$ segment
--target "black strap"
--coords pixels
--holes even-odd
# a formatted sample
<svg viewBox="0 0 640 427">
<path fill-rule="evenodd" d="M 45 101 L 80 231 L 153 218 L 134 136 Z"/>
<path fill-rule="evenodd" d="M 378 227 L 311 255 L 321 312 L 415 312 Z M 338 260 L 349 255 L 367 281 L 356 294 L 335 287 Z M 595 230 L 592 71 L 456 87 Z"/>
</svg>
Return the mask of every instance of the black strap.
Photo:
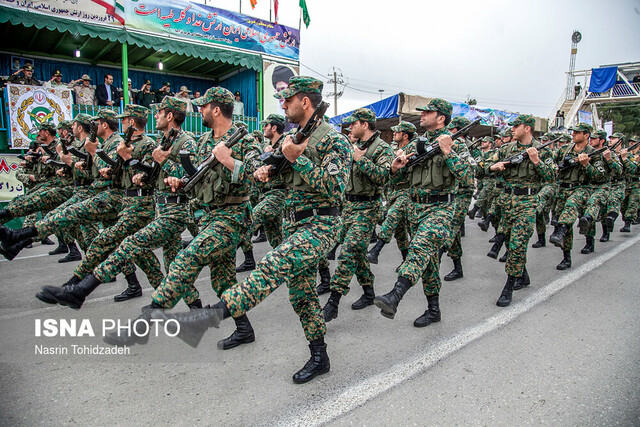
<svg viewBox="0 0 640 427">
<path fill-rule="evenodd" d="M 345 194 L 345 199 L 346 201 L 355 202 L 374 201 L 380 199 L 381 196 L 379 195 L 370 196 L 358 195 Z"/>
<path fill-rule="evenodd" d="M 316 215 L 321 216 L 340 216 L 342 211 L 337 207 L 327 207 L 323 208 L 317 208 L 299 211 L 295 211 L 291 210 L 287 212 L 287 216 L 291 222 L 296 222 L 301 221 L 308 218 Z"/>
<path fill-rule="evenodd" d="M 130 197 L 136 197 L 134 196 L 140 197 L 145 196 L 149 196 L 154 194 L 154 189 L 136 189 L 134 190 L 125 190 L 125 196 Z"/>
<path fill-rule="evenodd" d="M 449 203 L 455 200 L 455 194 L 445 194 L 443 195 L 432 195 L 412 196 L 411 198 L 412 202 L 417 203 L 426 204 Z"/>
<path fill-rule="evenodd" d="M 176 195 L 172 196 L 156 196 L 156 203 L 159 204 L 183 204 L 188 203 L 190 199 L 185 195 Z"/>
<path fill-rule="evenodd" d="M 540 190 L 536 188 L 516 187 L 512 187 L 510 188 L 506 188 L 504 189 L 504 193 L 508 194 L 521 195 L 521 196 L 526 195 L 536 195 L 539 191 Z"/>
</svg>

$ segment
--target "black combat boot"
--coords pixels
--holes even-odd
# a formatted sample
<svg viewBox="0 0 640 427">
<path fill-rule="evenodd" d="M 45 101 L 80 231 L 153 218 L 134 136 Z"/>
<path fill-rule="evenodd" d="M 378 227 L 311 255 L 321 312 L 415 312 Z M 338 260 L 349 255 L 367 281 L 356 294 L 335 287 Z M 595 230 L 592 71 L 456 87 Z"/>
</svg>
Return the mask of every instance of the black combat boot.
<svg viewBox="0 0 640 427">
<path fill-rule="evenodd" d="M 504 234 L 500 233 L 496 234 L 496 238 L 495 242 L 490 250 L 487 254 L 488 257 L 495 259 L 497 259 L 499 253 L 505 241 L 506 237 Z"/>
<path fill-rule="evenodd" d="M 526 267 L 525 267 L 523 271 L 523 272 L 522 276 L 516 278 L 513 286 L 513 290 L 518 290 L 530 285 L 530 280 Z"/>
<path fill-rule="evenodd" d="M 461 237 L 465 237 L 466 232 L 465 225 L 463 222 L 460 227 L 460 233 Z"/>
<path fill-rule="evenodd" d="M 370 242 L 368 243 L 376 243 L 378 239 L 378 237 L 375 229 L 374 229 L 370 238 Z"/>
<path fill-rule="evenodd" d="M 532 244 L 532 248 L 536 248 L 545 247 L 546 245 L 545 234 L 543 233 L 539 234 L 538 235 L 538 241 Z"/>
<path fill-rule="evenodd" d="M 571 252 L 569 251 L 563 251 L 563 259 L 556 267 L 557 270 L 565 270 L 571 267 Z"/>
<path fill-rule="evenodd" d="M 374 298 L 374 304 L 381 309 L 381 314 L 385 317 L 393 319 L 397 310 L 397 307 L 400 301 L 411 286 L 409 279 L 402 277 L 398 277 L 393 289 L 388 293 Z"/>
<path fill-rule="evenodd" d="M 67 306 L 73 309 L 80 309 L 87 296 L 101 284 L 94 275 L 89 274 L 78 283 L 63 287 L 45 286 L 42 288 L 42 292 L 47 298 L 52 299 L 57 303 L 64 306 Z"/>
<path fill-rule="evenodd" d="M 373 286 L 362 286 L 363 294 L 358 300 L 351 305 L 352 310 L 359 310 L 371 305 L 373 305 L 373 301 L 375 297 Z"/>
<path fill-rule="evenodd" d="M 378 239 L 375 244 L 368 252 L 366 256 L 366 257 L 371 264 L 378 264 L 378 257 L 382 249 L 385 245 L 386 244 L 383 240 Z"/>
<path fill-rule="evenodd" d="M 255 341 L 255 334 L 246 314 L 234 319 L 236 326 L 236 330 L 228 337 L 217 342 L 217 348 L 221 350 L 226 350 L 234 348 L 240 345 L 250 343 Z"/>
<path fill-rule="evenodd" d="M 402 257 L 403 261 L 396 269 L 396 273 L 400 270 L 400 266 L 401 267 L 403 263 L 406 259 L 408 255 L 408 249 L 402 249 L 401 252 Z"/>
<path fill-rule="evenodd" d="M 2 221 L 7 222 L 12 219 L 12 216 L 9 210 L 7 209 L 0 209 L 0 221 Z"/>
<path fill-rule="evenodd" d="M 187 305 L 190 309 L 201 309 L 203 308 L 201 300 L 199 298 Z"/>
<path fill-rule="evenodd" d="M 73 242 L 68 245 L 69 251 L 69 253 L 64 257 L 58 260 L 59 263 L 63 263 L 76 261 L 80 261 L 82 260 L 82 256 L 75 242 Z"/>
<path fill-rule="evenodd" d="M 628 233 L 631 231 L 631 227 L 632 221 L 628 220 L 625 220 L 625 224 L 624 225 L 620 230 L 620 232 L 623 232 Z"/>
<path fill-rule="evenodd" d="M 498 261 L 502 263 L 506 263 L 508 256 L 509 252 L 508 248 L 503 255 L 504 256 L 500 257 Z"/>
<path fill-rule="evenodd" d="M 142 313 L 135 319 L 131 322 L 132 330 L 123 328 L 115 332 L 107 334 L 103 337 L 103 341 L 109 344 L 117 346 L 121 346 L 137 344 L 142 345 L 147 344 L 151 328 L 150 321 L 154 310 L 164 310 L 163 307 L 154 302 L 141 308 Z"/>
<path fill-rule="evenodd" d="M 569 226 L 566 224 L 560 224 L 554 231 L 550 237 L 548 241 L 558 247 L 562 246 L 564 242 L 566 234 L 569 230 Z"/>
<path fill-rule="evenodd" d="M 55 245 L 55 243 L 56 242 L 52 241 L 48 236 L 46 237 L 39 242 L 43 245 Z"/>
<path fill-rule="evenodd" d="M 586 244 L 584 248 L 581 251 L 582 254 L 588 254 L 594 252 L 594 237 L 586 237 Z"/>
<path fill-rule="evenodd" d="M 463 277 L 463 271 L 462 267 L 461 260 L 460 258 L 453 258 L 452 260 L 454 265 L 454 269 L 448 274 L 444 277 L 445 282 L 446 281 L 452 281 Z"/>
<path fill-rule="evenodd" d="M 330 361 L 326 351 L 326 345 L 323 338 L 320 338 L 310 342 L 309 346 L 311 355 L 311 357 L 301 370 L 300 370 L 293 375 L 293 382 L 297 384 L 305 383 L 320 375 L 328 373 L 330 369 Z"/>
<path fill-rule="evenodd" d="M 58 247 L 52 251 L 51 251 L 47 254 L 52 255 L 65 254 L 69 252 L 69 249 L 67 245 L 62 239 L 58 238 Z"/>
<path fill-rule="evenodd" d="M 427 296 L 428 304 L 428 309 L 419 317 L 413 323 L 415 327 L 425 327 L 432 323 L 441 321 L 441 313 L 439 307 L 439 295 L 437 294 L 435 295 Z"/>
<path fill-rule="evenodd" d="M 135 298 L 142 296 L 142 289 L 135 272 L 125 276 L 128 286 L 121 294 L 114 296 L 114 302 L 120 302 Z"/>
<path fill-rule="evenodd" d="M 330 286 L 331 276 L 329 268 L 322 268 L 318 270 L 320 278 L 320 283 L 317 287 L 317 291 L 318 295 L 327 294 L 330 290 Z"/>
<path fill-rule="evenodd" d="M 40 291 L 35 295 L 37 299 L 41 300 L 43 302 L 50 304 L 56 304 L 56 301 L 53 297 L 49 296 L 42 291 Z M 74 274 L 69 280 L 61 285 L 61 287 L 65 287 L 79 283 L 82 279 L 80 278 Z"/>
<path fill-rule="evenodd" d="M 594 218 L 589 215 L 584 215 L 584 216 L 580 218 L 578 224 L 579 230 L 579 234 L 586 235 L 590 227 L 594 220 L 592 219 Z"/>
<path fill-rule="evenodd" d="M 559 215 L 554 212 L 553 211 L 552 217 L 550 223 L 550 225 L 554 227 L 558 226 Z"/>
<path fill-rule="evenodd" d="M 28 239 L 20 242 L 12 246 L 7 250 L 0 249 L 0 255 L 4 256 L 7 260 L 11 261 L 19 254 L 21 250 L 33 243 L 33 239 Z"/>
<path fill-rule="evenodd" d="M 38 233 L 36 227 L 32 226 L 24 228 L 17 230 L 13 230 L 3 226 L 0 226 L 0 248 L 7 250 L 12 246 L 24 240 L 37 237 Z"/>
<path fill-rule="evenodd" d="M 266 234 L 263 226 L 262 225 L 259 229 L 259 233 L 257 237 L 253 240 L 253 243 L 259 243 L 266 242 L 267 240 Z"/>
<path fill-rule="evenodd" d="M 497 234 L 493 234 L 495 235 L 490 239 L 487 241 L 490 243 L 495 243 L 496 241 Z"/>
<path fill-rule="evenodd" d="M 484 217 L 485 215 L 484 211 L 481 209 L 480 208 L 476 214 L 475 218 L 478 219 Z"/>
<path fill-rule="evenodd" d="M 185 313 L 170 313 L 164 310 L 156 310 L 152 312 L 152 317 L 156 319 L 162 319 L 166 322 L 170 319 L 176 320 L 180 326 L 178 337 L 193 348 L 196 348 L 205 332 L 211 327 L 218 328 L 221 321 L 226 318 L 230 317 L 230 313 L 224 302 L 220 301 L 213 306 L 209 305 L 200 309 L 193 309 Z M 175 333 L 174 327 L 167 322 L 166 326 L 168 333 Z"/>
<path fill-rule="evenodd" d="M 340 300 L 342 296 L 339 292 L 332 290 L 329 298 L 323 309 L 323 316 L 326 323 L 338 317 L 338 309 Z"/>
<path fill-rule="evenodd" d="M 339 245 L 340 244 L 336 244 L 333 248 L 327 255 L 327 260 L 335 260 L 336 258 L 336 251 Z"/>
<path fill-rule="evenodd" d="M 512 298 L 512 293 L 516 278 L 514 276 L 508 275 L 507 281 L 498 300 L 497 299 L 496 305 L 500 307 L 505 307 L 511 304 Z"/>
<path fill-rule="evenodd" d="M 603 232 L 602 237 L 598 240 L 601 242 L 608 242 L 610 238 L 610 232 L 607 223 L 602 223 Z"/>
<path fill-rule="evenodd" d="M 480 227 L 482 231 L 487 232 L 488 229 L 491 223 L 492 218 L 493 220 L 493 215 L 489 214 L 488 215 L 478 222 L 478 226 Z"/>
<path fill-rule="evenodd" d="M 615 222 L 618 216 L 617 212 L 612 211 L 612 212 L 607 213 L 606 219 L 605 220 L 609 233 L 613 232 L 614 228 Z"/>
<path fill-rule="evenodd" d="M 256 265 L 253 252 L 254 251 L 250 250 L 246 252 L 244 252 L 245 260 L 241 265 L 236 268 L 236 273 L 243 272 L 254 270 Z"/>
<path fill-rule="evenodd" d="M 473 220 L 480 209 L 479 208 L 475 203 L 473 207 L 470 211 L 469 209 L 467 216 L 468 214 L 469 219 Z"/>
</svg>

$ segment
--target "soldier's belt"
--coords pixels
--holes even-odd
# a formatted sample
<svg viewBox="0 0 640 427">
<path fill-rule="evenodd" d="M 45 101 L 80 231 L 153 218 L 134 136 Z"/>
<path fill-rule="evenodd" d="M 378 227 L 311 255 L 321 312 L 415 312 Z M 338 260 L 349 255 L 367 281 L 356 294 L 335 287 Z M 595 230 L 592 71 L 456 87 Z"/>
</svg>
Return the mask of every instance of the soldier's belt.
<svg viewBox="0 0 640 427">
<path fill-rule="evenodd" d="M 578 187 L 580 185 L 569 183 L 559 183 L 559 188 L 566 189 L 574 189 Z"/>
<path fill-rule="evenodd" d="M 337 207 L 327 207 L 325 208 L 317 208 L 299 211 L 290 210 L 286 214 L 291 222 L 298 222 L 313 216 L 340 216 L 342 211 Z"/>
<path fill-rule="evenodd" d="M 361 195 L 355 195 L 345 194 L 345 200 L 348 201 L 353 202 L 374 201 L 380 199 L 380 195 L 367 196 Z"/>
<path fill-rule="evenodd" d="M 249 201 L 249 196 L 227 196 L 225 199 L 225 203 L 220 205 L 205 205 L 201 206 L 201 209 L 206 212 L 211 212 L 222 208 L 231 207 L 237 206 L 248 201 Z"/>
<path fill-rule="evenodd" d="M 432 195 L 426 196 L 428 195 L 418 196 L 411 196 L 412 202 L 417 203 L 426 204 L 430 204 L 447 203 L 454 202 L 455 198 L 455 194 L 447 194 L 443 195 Z"/>
<path fill-rule="evenodd" d="M 626 181 L 631 182 L 640 182 L 640 177 L 630 177 L 626 179 L 628 180 Z"/>
<path fill-rule="evenodd" d="M 73 183 L 74 187 L 86 187 L 91 185 L 92 183 L 92 181 L 88 180 L 74 180 Z"/>
<path fill-rule="evenodd" d="M 125 196 L 130 197 L 134 197 L 149 196 L 154 194 L 154 189 L 137 189 L 133 190 L 125 190 Z"/>
<path fill-rule="evenodd" d="M 539 189 L 535 188 L 511 187 L 513 188 L 505 188 L 504 191 L 505 194 L 522 195 L 536 195 L 539 191 Z"/>
<path fill-rule="evenodd" d="M 188 203 L 190 199 L 185 195 L 165 196 L 156 195 L 156 203 L 159 204 L 183 204 Z"/>
</svg>

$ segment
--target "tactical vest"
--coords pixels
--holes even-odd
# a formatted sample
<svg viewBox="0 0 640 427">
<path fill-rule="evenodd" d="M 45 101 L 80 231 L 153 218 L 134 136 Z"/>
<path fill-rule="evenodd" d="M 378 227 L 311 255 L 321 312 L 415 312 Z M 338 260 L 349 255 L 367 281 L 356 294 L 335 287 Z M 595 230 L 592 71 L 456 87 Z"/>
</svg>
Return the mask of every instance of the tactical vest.
<svg viewBox="0 0 640 427">
<path fill-rule="evenodd" d="M 122 173 L 121 184 L 123 188 L 128 189 L 135 189 L 148 188 L 150 185 L 145 185 L 142 187 L 137 184 L 133 184 L 132 177 L 139 172 L 132 168 L 123 168 Z M 142 160 L 141 152 L 149 146 L 153 141 L 147 135 L 142 135 L 142 139 L 136 142 L 136 143 L 131 154 L 132 159 L 137 159 Z M 117 156 L 118 161 L 120 161 L 120 156 Z"/>
<path fill-rule="evenodd" d="M 110 154 L 116 151 L 116 148 L 120 141 L 118 133 L 114 132 L 111 136 L 104 141 L 102 147 L 105 153 Z M 106 181 L 110 181 L 110 179 L 106 179 L 99 173 L 100 167 L 96 164 L 96 160 L 98 160 L 98 156 L 96 155 L 93 160 L 91 170 L 91 174 L 94 180 Z"/>
<path fill-rule="evenodd" d="M 527 178 L 536 179 L 537 175 L 534 164 L 527 158 L 515 166 L 507 168 L 503 173 L 503 175 L 507 180 L 514 179 L 518 179 L 522 180 Z M 524 148 L 518 148 L 518 143 L 516 141 L 510 143 L 506 151 L 506 157 L 510 157 L 518 154 L 524 150 Z M 541 144 L 534 139 L 530 147 L 538 148 Z"/>
<path fill-rule="evenodd" d="M 87 185 L 91 183 L 92 179 L 81 175 L 81 172 L 74 167 L 72 170 L 73 174 L 74 181 L 79 185 Z M 84 140 L 78 139 L 74 139 L 72 146 L 78 150 L 86 153 L 86 150 L 84 150 Z M 72 157 L 73 164 L 74 163 L 80 160 L 75 157 Z"/>
<path fill-rule="evenodd" d="M 316 148 L 317 145 L 328 132 L 333 129 L 328 123 L 322 122 L 316 129 L 311 136 L 303 153 L 303 155 L 311 160 L 316 165 L 320 166 L 322 162 L 322 158 Z M 292 168 L 287 168 L 283 175 L 283 181 L 287 186 L 296 190 L 308 192 L 315 192 L 296 170 Z"/>
<path fill-rule="evenodd" d="M 563 169 L 558 171 L 558 180 L 562 182 L 573 184 L 581 184 L 587 181 L 586 169 L 579 165 L 572 167 Z M 561 156 L 562 161 L 568 157 L 571 158 L 577 158 L 579 153 L 574 153 L 573 150 L 575 146 L 575 143 L 569 143 L 564 149 Z M 583 153 L 587 154 L 593 151 L 588 144 L 582 152 Z"/>
<path fill-rule="evenodd" d="M 357 195 L 372 196 L 381 192 L 381 187 L 373 182 L 365 173 L 361 171 L 354 160 L 352 167 L 350 176 L 346 190 L 346 194 Z M 363 157 L 369 158 L 370 160 L 374 161 L 373 154 L 383 141 L 378 137 L 368 147 Z"/>
<path fill-rule="evenodd" d="M 180 164 L 180 158 L 179 153 L 182 148 L 183 144 L 190 138 L 188 134 L 183 131 L 174 142 L 170 150 L 170 153 L 167 161 L 172 161 Z M 156 188 L 160 191 L 167 192 L 171 192 L 171 187 L 165 184 L 164 180 L 167 176 L 167 173 L 161 168 L 156 181 Z"/>
</svg>

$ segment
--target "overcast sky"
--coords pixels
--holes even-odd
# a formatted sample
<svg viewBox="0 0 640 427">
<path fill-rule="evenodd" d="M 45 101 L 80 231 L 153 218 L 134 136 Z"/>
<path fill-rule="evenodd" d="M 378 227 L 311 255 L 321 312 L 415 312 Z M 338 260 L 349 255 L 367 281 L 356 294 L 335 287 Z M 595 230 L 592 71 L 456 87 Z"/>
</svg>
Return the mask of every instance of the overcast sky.
<svg viewBox="0 0 640 427">
<path fill-rule="evenodd" d="M 338 68 L 348 84 L 338 102 L 338 114 L 380 100 L 382 88 L 384 97 L 400 92 L 431 97 L 436 96 L 455 101 L 465 101 L 468 95 L 478 100 L 478 105 L 545 117 L 549 115 L 565 87 L 570 58 L 571 35 L 577 28 L 582 34 L 576 59 L 576 71 L 615 63 L 640 62 L 640 0 L 582 0 L 476 1 L 450 0 L 437 2 L 429 0 L 307 0 L 311 23 L 308 29 L 303 26 L 301 34 L 301 73 L 325 80 L 325 92 L 332 90 L 326 82 L 333 66 Z M 279 23 L 297 28 L 299 20 L 299 0 L 280 0 Z M 270 0 L 260 0 L 253 11 L 248 0 L 242 0 L 242 13 L 269 20 Z M 207 4 L 238 12 L 239 0 L 208 0 Z"/>
</svg>

